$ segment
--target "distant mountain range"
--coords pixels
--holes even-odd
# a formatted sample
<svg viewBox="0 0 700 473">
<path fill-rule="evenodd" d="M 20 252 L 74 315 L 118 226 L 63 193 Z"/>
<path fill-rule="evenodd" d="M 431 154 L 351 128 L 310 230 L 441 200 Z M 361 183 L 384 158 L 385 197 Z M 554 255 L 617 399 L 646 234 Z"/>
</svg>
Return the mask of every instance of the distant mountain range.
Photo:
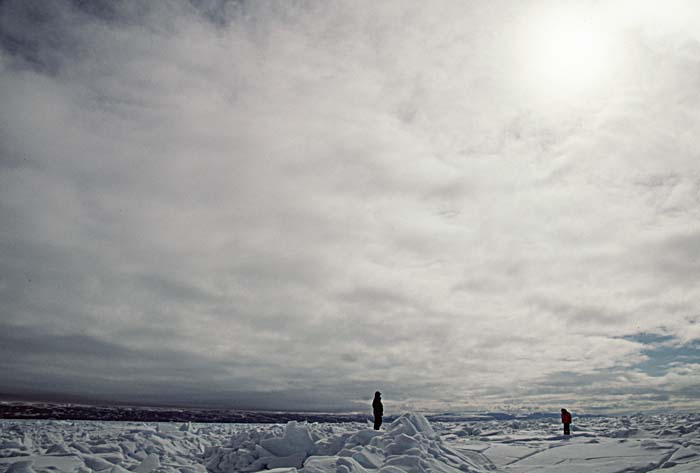
<svg viewBox="0 0 700 473">
<path fill-rule="evenodd" d="M 352 422 L 366 422 L 371 418 L 370 414 L 315 413 L 291 412 L 249 411 L 223 409 L 207 409 L 125 406 L 100 406 L 71 404 L 5 401 L 0 403 L 0 418 L 9 419 L 97 420 L 102 421 L 172 422 L 227 423 L 285 423 L 293 420 L 300 421 L 337 423 Z M 446 422 L 465 422 L 501 420 L 521 420 L 559 418 L 559 413 L 545 413 L 541 412 L 515 415 L 506 413 L 490 412 L 476 414 L 454 413 L 442 413 L 425 416 L 431 421 Z M 385 416 L 385 423 L 393 420 L 393 416 Z"/>
</svg>

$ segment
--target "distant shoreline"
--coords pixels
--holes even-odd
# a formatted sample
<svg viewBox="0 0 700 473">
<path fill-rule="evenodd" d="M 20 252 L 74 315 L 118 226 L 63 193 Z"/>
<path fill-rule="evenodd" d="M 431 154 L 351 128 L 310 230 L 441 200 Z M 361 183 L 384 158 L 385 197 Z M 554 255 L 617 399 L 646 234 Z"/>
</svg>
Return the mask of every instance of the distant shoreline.
<svg viewBox="0 0 700 473">
<path fill-rule="evenodd" d="M 184 422 L 207 423 L 285 423 L 291 421 L 324 422 L 329 423 L 368 422 L 371 418 L 370 414 L 364 414 L 253 411 L 229 409 L 216 409 L 128 406 L 101 406 L 66 404 L 19 402 L 0 402 L 0 419 L 32 420 L 102 421 L 147 422 Z M 524 420 L 533 419 L 558 419 L 558 413 L 536 413 L 518 415 L 501 413 L 466 414 L 446 413 L 426 415 L 431 421 L 444 422 L 459 422 Z M 385 422 L 391 422 L 395 417 L 386 415 Z M 601 417 L 597 415 L 584 415 L 579 417 Z"/>
<path fill-rule="evenodd" d="M 234 423 L 285 423 L 291 421 L 326 422 L 336 423 L 349 422 L 366 422 L 370 415 L 345 414 L 301 413 L 245 411 L 222 409 L 201 409 L 111 406 L 69 405 L 42 403 L 0 403 L 0 419 L 31 420 L 66 420 L 99 421 L 156 422 Z"/>
</svg>

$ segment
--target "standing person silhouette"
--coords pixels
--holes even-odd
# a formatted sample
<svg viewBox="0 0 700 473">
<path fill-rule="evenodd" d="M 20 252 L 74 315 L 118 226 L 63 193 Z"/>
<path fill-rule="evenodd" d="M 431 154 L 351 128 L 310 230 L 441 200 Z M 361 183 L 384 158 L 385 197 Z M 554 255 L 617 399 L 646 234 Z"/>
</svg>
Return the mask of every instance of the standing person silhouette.
<svg viewBox="0 0 700 473">
<path fill-rule="evenodd" d="M 567 409 L 562 408 L 561 411 L 561 420 L 564 426 L 564 435 L 570 435 L 570 425 L 572 421 L 571 413 L 566 410 Z"/>
<path fill-rule="evenodd" d="M 374 417 L 374 430 L 379 430 L 382 423 L 383 411 L 383 405 L 381 401 L 381 393 L 376 390 L 372 404 Z"/>
</svg>

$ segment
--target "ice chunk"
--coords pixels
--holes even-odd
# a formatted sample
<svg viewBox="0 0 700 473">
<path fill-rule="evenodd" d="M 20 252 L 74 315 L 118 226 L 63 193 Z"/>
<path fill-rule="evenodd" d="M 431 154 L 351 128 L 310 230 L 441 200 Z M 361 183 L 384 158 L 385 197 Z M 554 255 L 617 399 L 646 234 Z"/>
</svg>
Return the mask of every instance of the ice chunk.
<svg viewBox="0 0 700 473">
<path fill-rule="evenodd" d="M 261 446 L 276 456 L 288 456 L 300 452 L 309 453 L 314 446 L 314 442 L 312 438 L 307 425 L 292 421 L 285 425 L 284 437 L 274 437 L 261 440 Z"/>
<path fill-rule="evenodd" d="M 347 439 L 346 443 L 351 446 L 360 445 L 364 446 L 369 444 L 374 437 L 380 436 L 384 433 L 376 430 L 365 429 L 357 432 L 353 434 Z"/>
<path fill-rule="evenodd" d="M 406 473 L 404 470 L 396 466 L 390 465 L 386 465 L 379 469 L 378 473 Z"/>
<path fill-rule="evenodd" d="M 423 415 L 416 413 L 407 413 L 395 420 L 389 427 L 389 432 L 396 434 L 403 433 L 407 435 L 412 436 L 417 433 L 421 433 L 427 438 L 433 439 L 438 437 L 427 419 Z"/>
<path fill-rule="evenodd" d="M 352 458 L 365 468 L 375 469 L 380 468 L 384 461 L 384 454 L 379 450 L 375 448 L 367 446 L 352 454 Z"/>
<path fill-rule="evenodd" d="M 134 473 L 149 473 L 156 469 L 160 467 L 160 460 L 157 454 L 151 453 L 134 469 Z"/>
<path fill-rule="evenodd" d="M 325 456 L 336 455 L 344 448 L 347 443 L 349 443 L 348 438 L 351 434 L 346 433 L 342 433 L 337 435 L 333 435 L 330 437 L 321 439 L 315 443 L 312 454 L 316 456 Z"/>
<path fill-rule="evenodd" d="M 398 455 L 406 453 L 410 450 L 414 449 L 419 450 L 422 445 L 417 435 L 411 436 L 405 434 L 405 433 L 401 433 L 393 438 L 393 442 L 388 445 L 385 449 L 387 455 Z"/>
<path fill-rule="evenodd" d="M 96 471 L 109 469 L 113 467 L 114 464 L 96 455 L 83 455 L 82 458 L 86 466 L 91 469 Z"/>
<path fill-rule="evenodd" d="M 288 456 L 282 457 L 274 457 L 276 456 L 267 457 L 265 461 L 266 467 L 272 469 L 285 468 L 300 468 L 307 456 L 307 452 L 297 452 Z"/>
<path fill-rule="evenodd" d="M 1 442 L 0 443 L 0 449 L 13 449 L 26 450 L 26 447 L 21 443 L 17 441 L 10 440 L 6 440 Z"/>
<path fill-rule="evenodd" d="M 194 429 L 192 429 L 192 423 L 190 422 L 186 422 L 188 423 L 183 423 L 179 429 L 179 431 L 184 432 L 190 432 Z"/>
<path fill-rule="evenodd" d="M 108 472 L 109 473 L 132 473 L 132 472 L 118 465 L 114 465 Z"/>
<path fill-rule="evenodd" d="M 116 452 L 121 453 L 121 449 L 119 445 L 112 443 L 106 443 L 104 444 L 96 445 L 91 447 L 90 449 L 92 453 L 112 453 Z"/>
<path fill-rule="evenodd" d="M 21 461 L 13 463 L 5 473 L 36 473 L 32 466 L 35 462 L 32 460 L 27 460 L 25 461 Z"/>
<path fill-rule="evenodd" d="M 53 445 L 46 450 L 46 454 L 53 455 L 68 455 L 78 453 L 76 450 L 72 449 L 63 443 L 58 443 Z"/>
<path fill-rule="evenodd" d="M 334 456 L 315 456 L 308 458 L 304 465 L 304 473 L 324 473 L 333 472 L 336 470 L 338 458 Z"/>
<path fill-rule="evenodd" d="M 336 473 L 368 473 L 355 459 L 347 457 L 342 457 L 338 458 L 337 462 Z"/>
</svg>

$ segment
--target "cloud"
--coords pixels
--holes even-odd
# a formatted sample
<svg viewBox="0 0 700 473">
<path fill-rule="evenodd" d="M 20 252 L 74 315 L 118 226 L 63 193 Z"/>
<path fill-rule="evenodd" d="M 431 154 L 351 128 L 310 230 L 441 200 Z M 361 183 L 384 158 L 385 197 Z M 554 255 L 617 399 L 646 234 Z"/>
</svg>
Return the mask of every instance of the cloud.
<svg viewBox="0 0 700 473">
<path fill-rule="evenodd" d="M 654 354 L 629 336 L 654 332 L 687 344 L 697 339 L 696 253 L 700 174 L 697 156 L 699 43 L 691 28 L 673 29 L 673 14 L 657 27 L 675 37 L 653 35 L 647 16 L 622 21 L 614 8 L 603 9 L 620 56 L 605 85 L 565 98 L 525 79 L 522 26 L 551 4 L 355 3 L 173 1 L 158 5 L 133 2 L 8 2 L 0 6 L 0 305 L 8 354 L 1 371 L 14 393 L 170 403 L 275 408 L 357 409 L 379 387 L 390 405 L 445 408 L 554 404 L 577 396 L 580 407 L 611 408 L 658 382 L 634 368 Z M 686 360 L 663 375 L 679 389 L 654 393 L 686 407 L 698 402 L 681 372 L 694 366 Z M 596 389 L 558 391 L 562 374 Z M 683 16 L 698 18 L 696 8 L 688 4 Z"/>
</svg>

